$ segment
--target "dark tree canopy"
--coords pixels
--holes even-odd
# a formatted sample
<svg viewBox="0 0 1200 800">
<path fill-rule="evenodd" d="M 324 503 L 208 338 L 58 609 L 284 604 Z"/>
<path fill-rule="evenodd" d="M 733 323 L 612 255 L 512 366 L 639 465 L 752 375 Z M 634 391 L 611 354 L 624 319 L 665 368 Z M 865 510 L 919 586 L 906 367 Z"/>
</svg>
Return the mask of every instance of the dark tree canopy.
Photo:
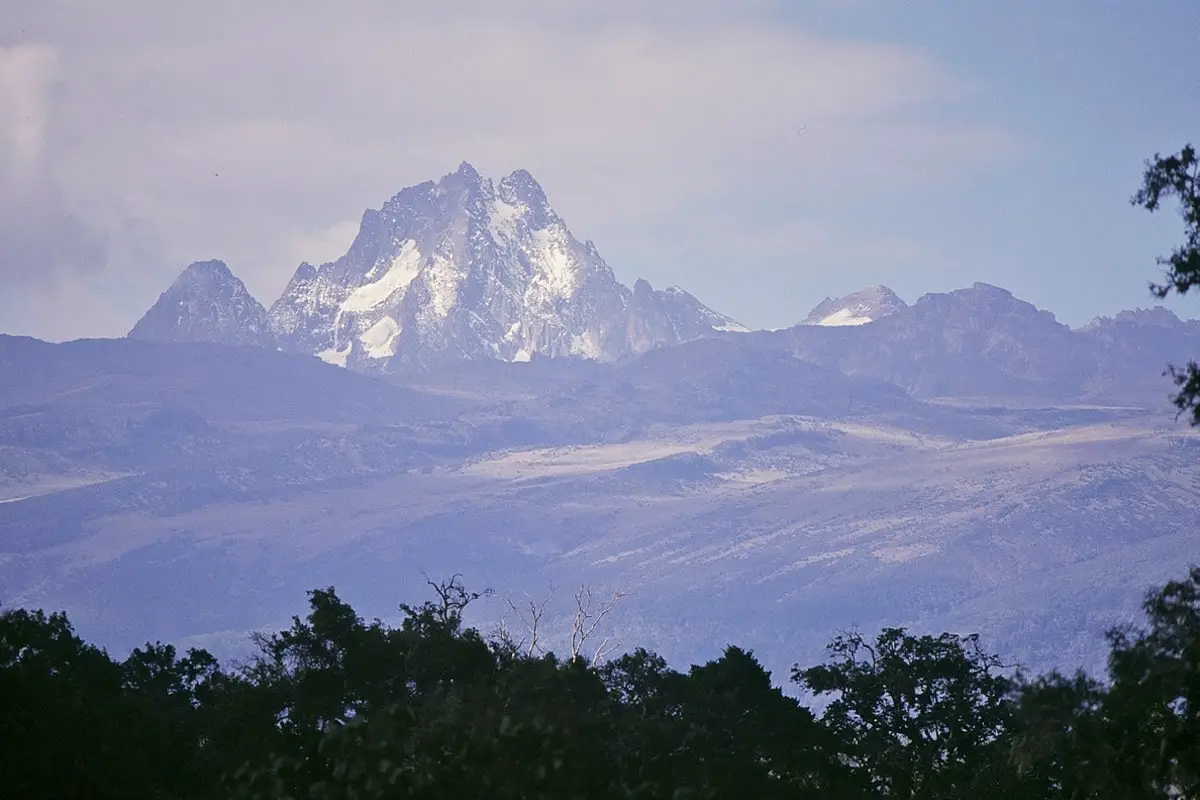
<svg viewBox="0 0 1200 800">
<path fill-rule="evenodd" d="M 1151 290 L 1157 297 L 1164 298 L 1173 292 L 1183 295 L 1200 283 L 1200 161 L 1193 146 L 1188 143 L 1179 153 L 1166 157 L 1157 154 L 1147 162 L 1142 187 L 1132 198 L 1131 202 L 1152 212 L 1158 211 L 1166 200 L 1176 197 L 1184 224 L 1184 243 L 1157 261 L 1166 268 L 1164 284 L 1151 283 Z M 1170 372 L 1179 390 L 1173 400 L 1182 413 L 1189 413 L 1193 425 L 1200 424 L 1200 365 L 1193 359 L 1183 368 L 1170 367 Z"/>
<path fill-rule="evenodd" d="M 1146 597 L 1144 626 L 1113 630 L 1108 679 L 1051 674 L 1024 681 L 982 648 L 976 636 L 918 636 L 890 627 L 871 639 L 853 632 L 834 638 L 826 663 L 793 669 L 792 681 L 826 702 L 819 715 L 783 692 L 751 652 L 731 645 L 719 657 L 680 673 L 643 648 L 597 666 L 581 658 L 526 654 L 463 625 L 461 612 L 476 598 L 456 581 L 435 585 L 436 600 L 403 608 L 400 627 L 365 621 L 330 588 L 310 592 L 308 613 L 283 631 L 256 636 L 257 655 L 233 668 L 196 649 L 181 657 L 170 645 L 148 644 L 120 662 L 79 638 L 64 615 L 12 609 L 0 615 L 0 783 L 7 796 L 26 798 L 260 798 L 300 800 L 473 797 L 670 799 L 695 798 L 880 798 L 1009 800 L 1200 797 L 1200 567 Z"/>
</svg>

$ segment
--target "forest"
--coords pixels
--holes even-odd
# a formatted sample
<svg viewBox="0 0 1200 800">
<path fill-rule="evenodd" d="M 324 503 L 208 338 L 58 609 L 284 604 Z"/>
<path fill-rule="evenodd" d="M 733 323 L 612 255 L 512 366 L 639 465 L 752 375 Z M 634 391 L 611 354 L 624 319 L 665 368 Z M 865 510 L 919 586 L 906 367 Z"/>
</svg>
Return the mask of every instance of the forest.
<svg viewBox="0 0 1200 800">
<path fill-rule="evenodd" d="M 255 654 L 239 663 L 222 664 L 207 651 L 148 643 L 120 661 L 80 638 L 65 615 L 11 608 L 0 614 L 0 783 L 7 798 L 184 798 L 358 799 L 389 798 L 923 798 L 1200 798 L 1200 566 L 1184 575 L 1146 595 L 1141 624 L 1111 629 L 1107 676 L 1051 673 L 1032 677 L 987 651 L 977 636 L 917 636 L 893 627 L 870 637 L 850 630 L 832 638 L 824 664 L 793 667 L 787 693 L 748 651 L 732 646 L 707 663 L 680 672 L 643 648 L 612 658 L 560 657 L 503 634 L 485 636 L 462 621 L 465 609 L 482 595 L 467 590 L 458 577 L 431 584 L 435 599 L 403 606 L 400 627 L 363 619 L 331 589 L 310 591 L 308 612 L 282 631 L 255 635 Z"/>
</svg>

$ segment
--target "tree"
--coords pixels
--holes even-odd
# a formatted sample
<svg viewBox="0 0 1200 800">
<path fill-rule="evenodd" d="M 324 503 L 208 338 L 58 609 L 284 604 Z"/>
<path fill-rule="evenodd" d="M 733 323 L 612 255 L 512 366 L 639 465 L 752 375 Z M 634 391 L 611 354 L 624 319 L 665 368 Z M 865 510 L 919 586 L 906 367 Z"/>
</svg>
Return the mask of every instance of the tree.
<svg viewBox="0 0 1200 800">
<path fill-rule="evenodd" d="M 1121 786 L 1123 772 L 1106 740 L 1104 708 L 1107 687 L 1080 671 L 1069 678 L 1055 671 L 1022 685 L 1017 713 L 1013 752 L 1014 765 L 1023 776 L 1040 787 L 1040 795 L 1078 800 L 1098 800 L 1112 796 L 1132 798 L 1141 796 L 1128 791 L 1128 785 Z"/>
<path fill-rule="evenodd" d="M 28 798 L 202 798 L 214 796 L 219 774 L 203 745 L 206 737 L 199 706 L 216 671 L 216 661 L 205 651 L 191 651 L 185 659 L 177 659 L 174 647 L 154 645 L 135 651 L 124 664 L 113 661 L 105 651 L 85 643 L 75 632 L 66 615 L 14 610 L 0 613 L 0 776 L 5 796 Z"/>
<path fill-rule="evenodd" d="M 1110 719 L 1121 721 L 1124 731 L 1119 752 L 1131 762 L 1138 762 L 1148 784 L 1161 790 L 1165 796 L 1200 797 L 1200 567 L 1193 567 L 1185 579 L 1170 582 L 1158 590 L 1148 593 L 1142 607 L 1148 623 L 1143 628 L 1117 628 L 1110 632 L 1109 672 L 1111 685 L 1105 704 Z"/>
<path fill-rule="evenodd" d="M 805 669 L 794 668 L 792 679 L 814 695 L 833 695 L 821 718 L 844 746 L 843 757 L 863 779 L 871 795 L 892 798 L 988 797 L 1006 784 L 1013 772 L 1008 766 L 1006 746 L 1012 711 L 1013 678 L 1006 675 L 998 658 L 983 651 L 976 635 L 961 637 L 951 634 L 915 637 L 898 628 L 885 628 L 872 643 L 856 631 L 840 635 L 829 645 L 830 663 Z"/>
<path fill-rule="evenodd" d="M 1050 789 L 1079 800 L 1117 797 L 1144 800 L 1200 797 L 1200 567 L 1193 567 L 1185 579 L 1171 582 L 1147 594 L 1143 604 L 1145 626 L 1116 628 L 1109 632 L 1110 652 L 1106 685 L 1080 674 L 1069 680 L 1055 673 L 1028 684 L 1022 693 L 1017 757 L 1022 769 L 1042 775 Z"/>
<path fill-rule="evenodd" d="M 810 710 L 772 684 L 771 675 L 749 651 L 729 645 L 720 658 L 690 669 L 684 689 L 683 717 L 687 726 L 688 770 L 703 777 L 702 787 L 714 789 L 718 797 L 797 798 L 850 797 L 848 775 L 835 763 L 837 748 L 829 731 L 819 724 Z"/>
<path fill-rule="evenodd" d="M 561 663 L 551 654 L 537 659 L 484 642 L 475 630 L 462 627 L 462 611 L 478 595 L 465 591 L 456 576 L 449 583 L 431 584 L 438 599 L 418 606 L 401 606 L 407 616 L 399 629 L 365 623 L 330 590 L 311 593 L 312 610 L 306 622 L 295 618 L 291 631 L 263 638 L 263 657 L 249 676 L 264 690 L 286 700 L 279 724 L 296 732 L 247 765 L 234 777 L 233 796 L 275 798 L 608 797 L 613 779 L 608 743 L 612 741 L 610 703 L 600 676 L 581 659 Z"/>
<path fill-rule="evenodd" d="M 1165 157 L 1158 154 L 1146 162 L 1142 188 L 1131 197 L 1131 204 L 1140 206 L 1153 213 L 1159 210 L 1164 200 L 1175 196 L 1179 202 L 1179 212 L 1185 223 L 1184 242 L 1167 256 L 1158 258 L 1158 263 L 1166 268 L 1166 282 L 1162 284 L 1151 283 L 1151 290 L 1158 298 L 1165 298 L 1173 291 L 1183 296 L 1200 283 L 1200 161 L 1193 146 L 1188 144 L 1177 154 Z M 1190 413 L 1192 425 L 1200 425 L 1200 365 L 1193 359 L 1182 370 L 1172 366 L 1168 370 L 1179 390 L 1173 401 L 1182 413 Z"/>
<path fill-rule="evenodd" d="M 616 588 L 607 599 L 600 602 L 598 608 L 594 606 L 595 601 L 591 588 L 584 583 L 574 594 L 576 608 L 569 646 L 569 656 L 571 660 L 586 658 L 593 667 L 599 665 L 616 646 L 610 635 L 597 642 L 593 641 L 599 626 L 625 596 L 625 592 Z M 590 656 L 586 656 L 585 647 L 589 647 L 592 651 Z M 589 641 L 593 642 L 594 647 L 589 646 Z"/>
</svg>

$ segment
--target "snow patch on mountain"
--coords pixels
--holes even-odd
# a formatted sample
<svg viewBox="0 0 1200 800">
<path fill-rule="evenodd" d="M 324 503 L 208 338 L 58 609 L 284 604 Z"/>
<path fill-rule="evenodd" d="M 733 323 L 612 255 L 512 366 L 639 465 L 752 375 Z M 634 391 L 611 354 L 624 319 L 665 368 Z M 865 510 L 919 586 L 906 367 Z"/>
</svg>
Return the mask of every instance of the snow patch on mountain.
<svg viewBox="0 0 1200 800">
<path fill-rule="evenodd" d="M 881 319 L 907 307 L 905 303 L 888 286 L 876 285 L 840 298 L 827 298 L 815 307 L 801 324 L 836 327 L 864 325 Z"/>
<path fill-rule="evenodd" d="M 843 308 L 811 324 L 826 326 L 855 326 L 869 323 L 874 321 L 873 317 L 857 313 L 855 309 Z"/>
<path fill-rule="evenodd" d="M 430 296 L 430 307 L 438 320 L 446 319 L 457 302 L 459 289 L 465 277 L 452 255 L 444 249 L 439 249 L 428 261 L 425 277 Z"/>
<path fill-rule="evenodd" d="M 390 357 L 395 354 L 395 347 L 396 339 L 400 331 L 400 326 L 394 318 L 385 316 L 361 334 L 358 339 L 365 346 L 365 356 L 377 359 Z"/>
<path fill-rule="evenodd" d="M 327 348 L 317 353 L 316 356 L 327 363 L 341 367 L 346 367 L 348 358 L 352 348 L 351 344 L 347 344 L 344 348 L 340 349 L 334 348 Z"/>
<path fill-rule="evenodd" d="M 396 293 L 405 291 L 419 273 L 421 257 L 414 240 L 409 239 L 404 242 L 399 253 L 394 257 L 388 270 L 379 280 L 359 287 L 353 290 L 341 305 L 343 311 L 358 313 L 369 311 L 393 297 Z"/>
<path fill-rule="evenodd" d="M 517 224 L 522 212 L 519 206 L 511 204 L 496 196 L 493 200 L 488 219 L 488 228 L 493 240 L 498 244 L 515 240 L 517 236 Z"/>
<path fill-rule="evenodd" d="M 549 228 L 531 232 L 531 260 L 535 267 L 534 275 L 530 287 L 531 300 L 544 301 L 570 297 L 576 290 L 578 283 L 578 265 L 572 263 L 567 247 L 567 235 L 564 229 Z"/>
</svg>

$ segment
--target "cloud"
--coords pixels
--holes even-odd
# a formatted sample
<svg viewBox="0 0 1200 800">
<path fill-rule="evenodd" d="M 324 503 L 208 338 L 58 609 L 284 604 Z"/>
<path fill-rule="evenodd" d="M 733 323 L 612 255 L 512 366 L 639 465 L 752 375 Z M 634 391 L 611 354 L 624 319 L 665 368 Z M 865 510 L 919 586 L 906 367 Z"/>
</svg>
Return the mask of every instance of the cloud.
<svg viewBox="0 0 1200 800">
<path fill-rule="evenodd" d="M 359 231 L 359 223 L 354 220 L 344 220 L 330 226 L 308 231 L 299 231 L 285 238 L 280 259 L 286 263 L 297 265 L 304 261 L 317 265 L 328 263 L 345 254 Z"/>
<path fill-rule="evenodd" d="M 58 63 L 56 49 L 42 44 L 0 48 L 0 277 L 10 290 L 39 286 L 63 273 L 94 271 L 104 265 L 107 243 L 105 235 L 89 226 L 70 206 L 45 154 L 49 109 L 49 95 Z"/>
<path fill-rule="evenodd" d="M 633 269 L 655 271 L 660 279 L 698 246 L 717 257 L 729 247 L 720 229 L 698 224 L 716 208 L 742 225 L 774 225 L 772 207 L 806 196 L 806 202 L 851 208 L 875 191 L 911 190 L 959 181 L 1018 151 L 1019 140 L 983 124 L 936 121 L 937 112 L 963 102 L 975 88 L 923 53 L 900 46 L 825 36 L 774 21 L 775 4 L 757 0 L 736 7 L 718 2 L 610 3 L 521 0 L 505 3 L 367 2 L 349 12 L 333 2 L 163 4 L 142 0 L 80 5 L 47 1 L 20 9 L 19 26 L 58 49 L 58 90 L 37 147 L 55 166 L 55 179 L 90 222 L 112 230 L 113 207 L 151 227 L 163 248 L 154 262 L 119 264 L 140 277 L 139 289 L 125 296 L 134 317 L 189 260 L 223 257 L 265 303 L 273 301 L 299 260 L 327 261 L 330 243 L 345 237 L 345 219 L 380 203 L 404 185 L 436 177 L 466 159 L 491 176 L 522 167 L 534 172 L 580 238 L 594 238 L 623 278 Z M 638 253 L 661 252 L 653 264 Z"/>
<path fill-rule="evenodd" d="M 47 113 L 45 95 L 57 62 L 55 49 L 44 45 L 23 45 L 11 47 L 0 47 L 0 137 L 3 141 L 0 150 L 5 157 L 0 163 L 11 178 L 16 178 L 36 164 L 43 145 Z"/>
</svg>

